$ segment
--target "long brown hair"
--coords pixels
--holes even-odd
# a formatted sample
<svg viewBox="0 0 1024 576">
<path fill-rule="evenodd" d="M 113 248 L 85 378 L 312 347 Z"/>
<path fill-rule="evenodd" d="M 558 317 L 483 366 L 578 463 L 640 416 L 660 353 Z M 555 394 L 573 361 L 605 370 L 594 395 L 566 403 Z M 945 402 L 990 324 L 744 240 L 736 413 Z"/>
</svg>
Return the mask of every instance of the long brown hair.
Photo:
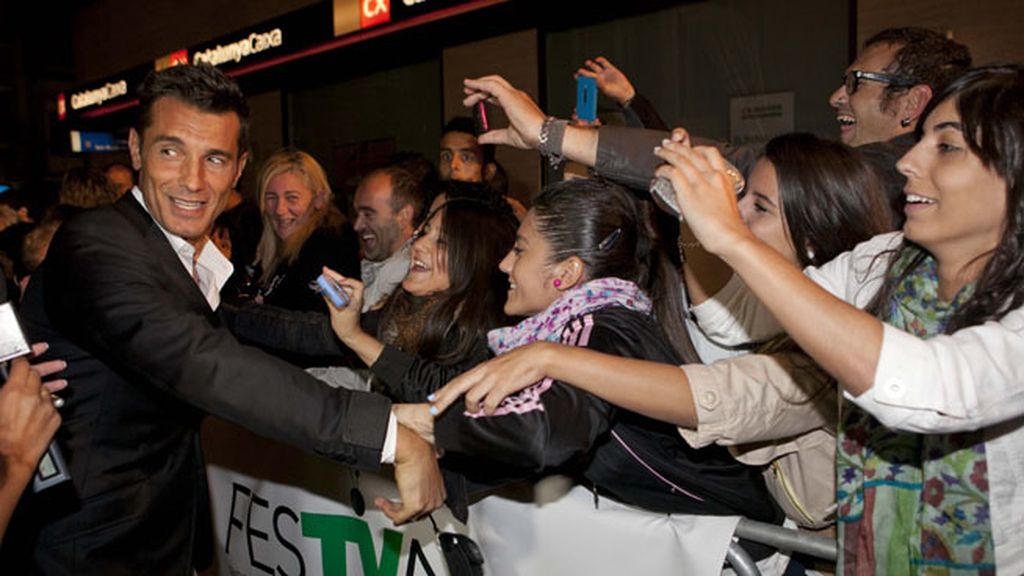
<svg viewBox="0 0 1024 576">
<path fill-rule="evenodd" d="M 441 228 L 438 242 L 445 246 L 449 288 L 438 294 L 422 297 L 411 295 L 400 287 L 388 300 L 382 312 L 380 337 L 408 353 L 418 354 L 444 364 L 452 364 L 465 360 L 473 349 L 485 340 L 488 330 L 509 324 L 509 320 L 503 311 L 508 289 L 508 281 L 497 265 L 514 244 L 517 222 L 508 205 L 499 198 L 488 197 L 485 184 L 472 184 L 481 189 L 478 197 L 457 197 L 449 199 L 427 215 L 423 222 L 429 222 L 434 214 L 441 213 Z M 442 194 L 447 183 L 442 183 Z"/>
</svg>

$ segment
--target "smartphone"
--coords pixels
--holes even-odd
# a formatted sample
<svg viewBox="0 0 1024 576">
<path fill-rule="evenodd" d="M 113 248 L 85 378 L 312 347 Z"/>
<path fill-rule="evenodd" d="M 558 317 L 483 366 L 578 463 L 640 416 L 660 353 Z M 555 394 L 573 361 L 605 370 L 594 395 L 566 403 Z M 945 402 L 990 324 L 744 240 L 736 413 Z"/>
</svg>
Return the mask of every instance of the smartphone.
<svg viewBox="0 0 1024 576">
<path fill-rule="evenodd" d="M 473 120 L 477 136 L 482 134 L 491 130 L 489 115 L 486 102 L 482 100 L 473 107 Z"/>
<path fill-rule="evenodd" d="M 576 114 L 579 120 L 591 122 L 597 119 L 597 86 L 595 78 L 584 76 L 577 76 L 577 91 Z"/>
<path fill-rule="evenodd" d="M 317 279 L 314 284 L 310 286 L 314 291 L 326 295 L 335 307 L 340 309 L 346 307 L 350 301 L 349 296 L 339 284 L 328 276 L 321 274 Z"/>
</svg>

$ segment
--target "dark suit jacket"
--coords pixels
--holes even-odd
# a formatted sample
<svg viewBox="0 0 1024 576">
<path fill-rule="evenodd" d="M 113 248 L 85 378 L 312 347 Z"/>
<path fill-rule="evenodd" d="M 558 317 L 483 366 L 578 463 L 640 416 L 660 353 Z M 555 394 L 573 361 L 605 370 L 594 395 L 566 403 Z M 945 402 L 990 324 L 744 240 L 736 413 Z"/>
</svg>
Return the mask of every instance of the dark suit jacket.
<svg viewBox="0 0 1024 576">
<path fill-rule="evenodd" d="M 46 340 L 52 345 L 47 357 L 66 358 L 69 384 L 60 438 L 74 481 L 77 509 L 48 510 L 57 517 L 44 524 L 31 545 L 4 543 L 10 553 L 34 554 L 32 570 L 52 574 L 190 574 L 194 564 L 209 556 L 209 513 L 204 467 L 198 441 L 198 426 L 205 413 L 213 414 L 264 435 L 349 464 L 371 469 L 378 467 L 391 403 L 381 396 L 330 388 L 293 366 L 237 342 L 212 311 L 159 228 L 130 193 L 114 205 L 86 212 L 65 223 L 55 237 L 46 262 L 34 276 L 22 308 L 22 318 L 31 340 Z M 30 535 L 35 531 L 13 525 L 7 534 Z"/>
</svg>

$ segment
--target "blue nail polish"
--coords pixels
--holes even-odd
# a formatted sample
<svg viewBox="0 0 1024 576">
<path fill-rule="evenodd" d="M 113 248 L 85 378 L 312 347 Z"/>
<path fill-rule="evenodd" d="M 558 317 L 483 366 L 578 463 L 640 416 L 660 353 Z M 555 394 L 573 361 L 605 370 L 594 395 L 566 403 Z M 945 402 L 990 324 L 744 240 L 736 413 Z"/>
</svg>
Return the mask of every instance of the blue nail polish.
<svg viewBox="0 0 1024 576">
<path fill-rule="evenodd" d="M 427 400 L 430 402 L 432 402 L 436 400 L 436 394 L 434 393 L 432 393 L 427 396 Z"/>
<path fill-rule="evenodd" d="M 432 404 L 429 408 L 429 412 L 432 416 L 436 416 L 438 414 L 438 410 L 436 406 Z"/>
</svg>

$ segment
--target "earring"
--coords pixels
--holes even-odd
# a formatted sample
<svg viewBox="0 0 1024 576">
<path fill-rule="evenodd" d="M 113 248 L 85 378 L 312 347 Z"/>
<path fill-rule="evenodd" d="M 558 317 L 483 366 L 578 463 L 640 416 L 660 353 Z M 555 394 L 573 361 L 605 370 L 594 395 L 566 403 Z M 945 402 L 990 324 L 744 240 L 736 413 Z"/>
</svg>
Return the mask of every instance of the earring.
<svg viewBox="0 0 1024 576">
<path fill-rule="evenodd" d="M 900 121 L 900 125 L 905 128 L 910 126 L 911 122 L 912 124 L 912 119 L 910 118 L 905 118 Z"/>
<path fill-rule="evenodd" d="M 557 278 L 553 280 L 553 286 L 556 288 L 560 288 L 562 284 L 562 283 L 561 279 Z"/>
<path fill-rule="evenodd" d="M 806 252 L 806 253 L 808 260 L 813 262 L 815 257 L 815 253 L 812 248 L 808 248 Z"/>
</svg>

